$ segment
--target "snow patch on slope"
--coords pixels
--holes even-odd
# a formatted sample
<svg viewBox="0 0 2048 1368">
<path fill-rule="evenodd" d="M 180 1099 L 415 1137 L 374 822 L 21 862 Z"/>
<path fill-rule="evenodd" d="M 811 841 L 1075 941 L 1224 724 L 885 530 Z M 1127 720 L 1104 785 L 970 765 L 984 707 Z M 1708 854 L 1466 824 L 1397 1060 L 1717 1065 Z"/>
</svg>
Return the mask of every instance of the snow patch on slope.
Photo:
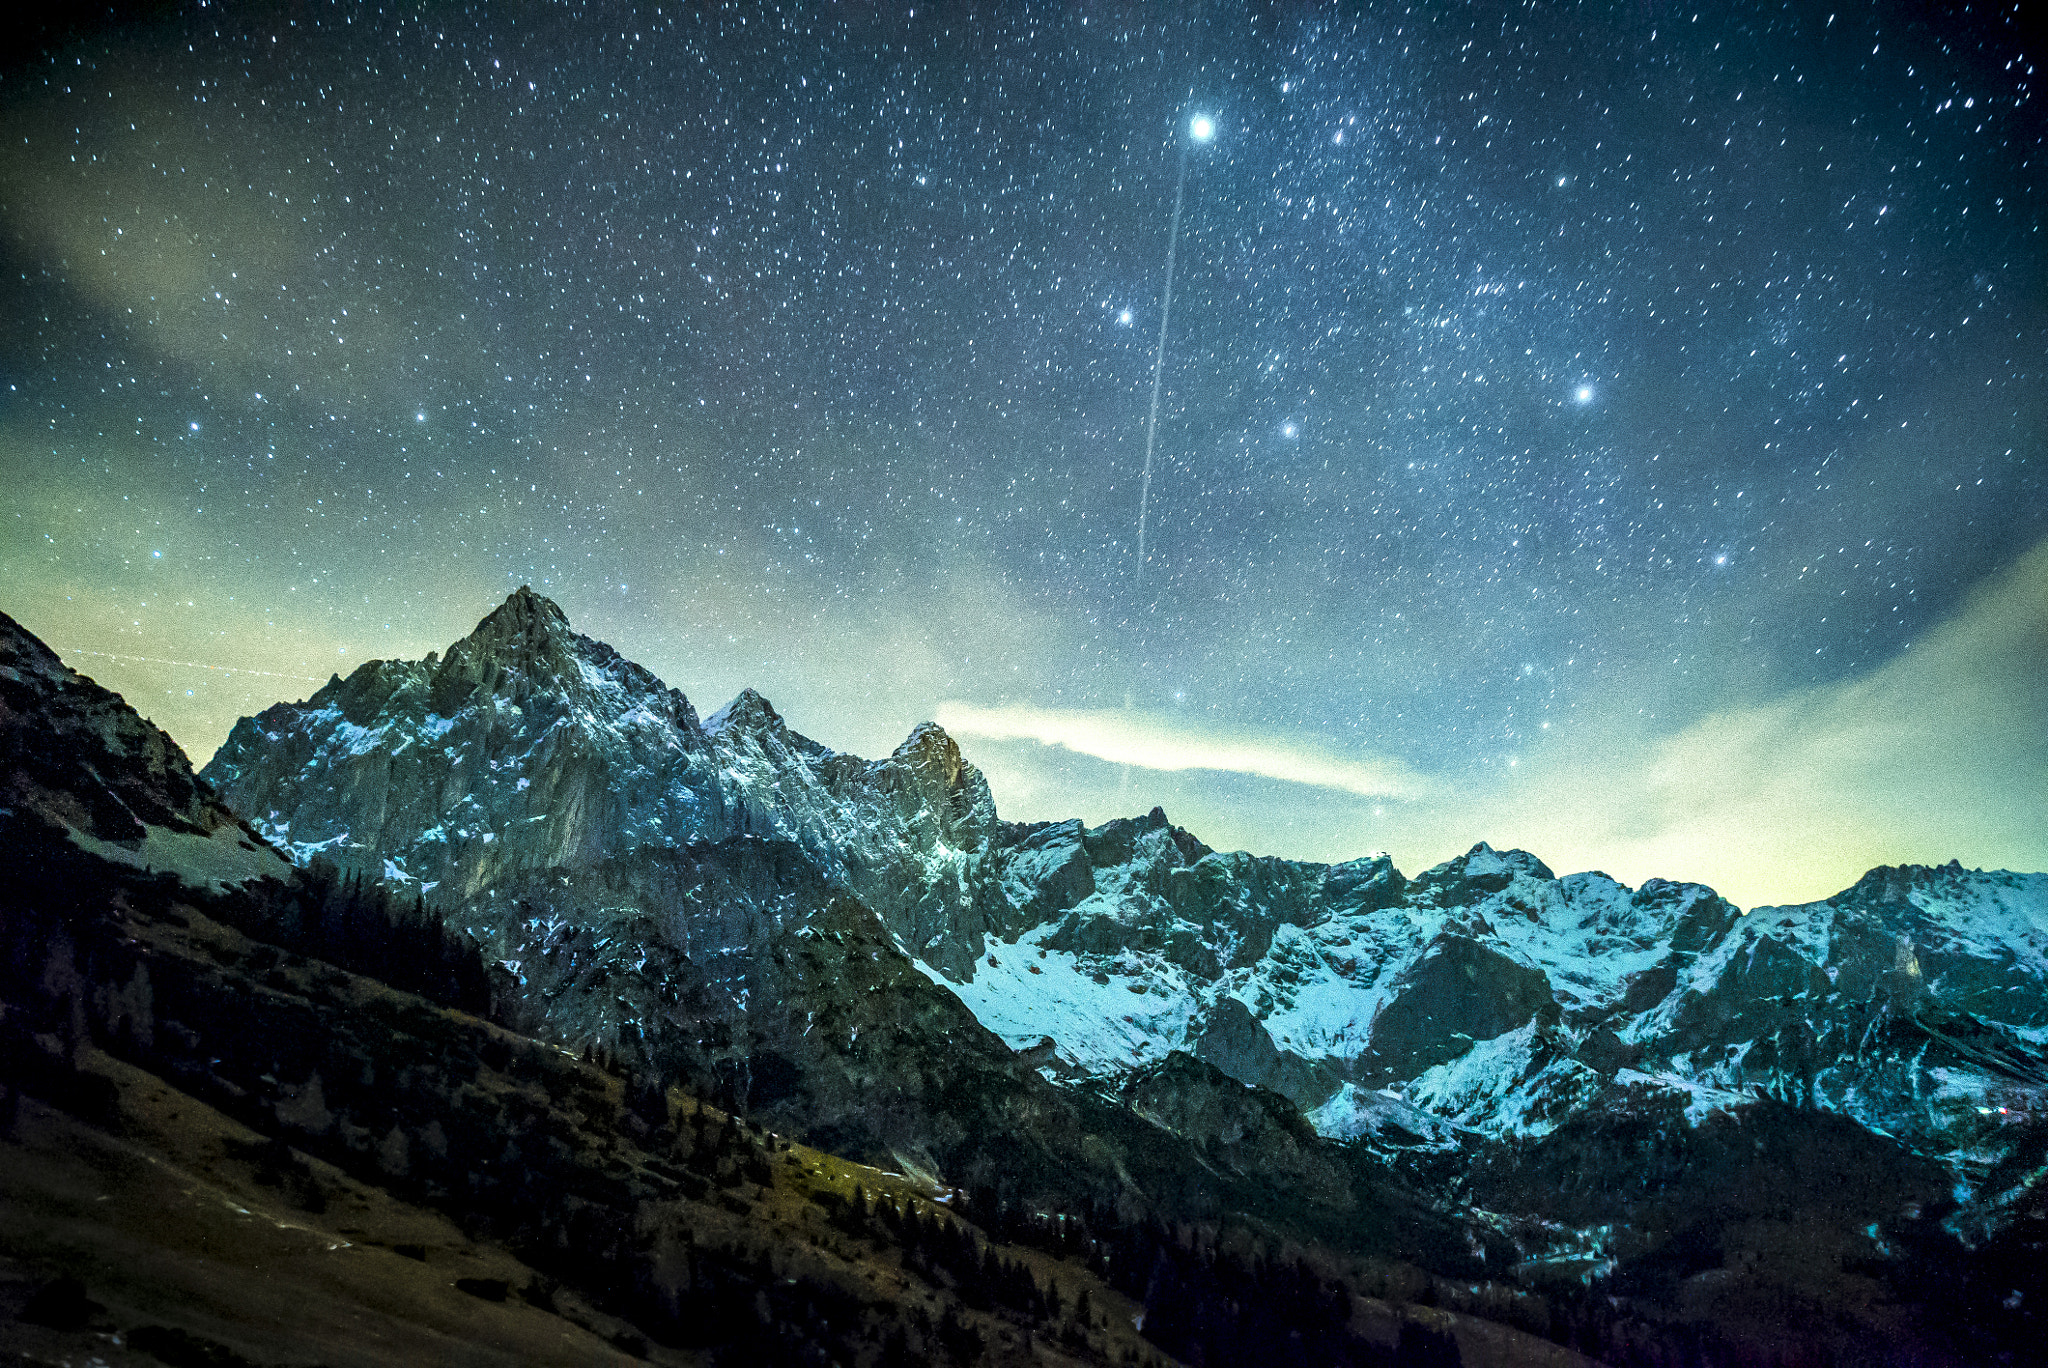
<svg viewBox="0 0 2048 1368">
<path fill-rule="evenodd" d="M 1135 954 L 1106 967 L 1072 952 L 1044 947 L 1041 932 L 1010 944 L 987 935 L 971 982 L 954 982 L 917 961 L 926 974 L 959 997 L 975 1016 L 1015 1050 L 1031 1049 L 1048 1036 L 1054 1039 L 1057 1057 L 1077 1076 L 1112 1077 L 1138 1065 L 1155 1062 L 1172 1050 L 1188 1048 L 1188 1030 L 1201 1002 L 1182 972 L 1170 964 L 1145 963 Z"/>
<path fill-rule="evenodd" d="M 1417 1147 L 1438 1152 L 1452 1151 L 1471 1138 L 1459 1126 L 1412 1103 L 1390 1089 L 1371 1089 L 1346 1081 L 1329 1100 L 1306 1114 L 1313 1128 L 1326 1138 L 1344 1140 L 1374 1139 L 1405 1148 Z"/>
<path fill-rule="evenodd" d="M 1605 1082 L 1595 1071 L 1573 1059 L 1560 1056 L 1544 1028 L 1533 1022 L 1478 1044 L 1458 1058 L 1422 1072 L 1407 1088 L 1407 1096 L 1419 1105 L 1458 1124 L 1501 1136 L 1532 1140 L 1548 1134 L 1601 1090 Z"/>
</svg>

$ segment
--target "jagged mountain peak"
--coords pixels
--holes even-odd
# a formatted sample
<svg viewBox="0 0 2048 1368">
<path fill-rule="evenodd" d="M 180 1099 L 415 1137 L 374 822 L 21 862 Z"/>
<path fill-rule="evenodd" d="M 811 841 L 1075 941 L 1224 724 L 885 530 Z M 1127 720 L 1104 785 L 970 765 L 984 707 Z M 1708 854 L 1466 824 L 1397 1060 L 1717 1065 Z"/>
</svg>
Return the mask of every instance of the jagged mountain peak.
<svg viewBox="0 0 2048 1368">
<path fill-rule="evenodd" d="M 833 749 L 795 731 L 766 697 L 748 686 L 726 704 L 704 720 L 703 728 L 708 738 L 729 754 L 757 753 L 764 758 L 787 754 L 800 755 L 813 762 L 826 760 L 835 754 Z"/>
<path fill-rule="evenodd" d="M 523 586 L 438 657 L 372 662 L 299 704 L 279 704 L 237 724 L 204 773 L 272 838 L 302 860 L 320 854 L 396 882 L 422 885 L 450 903 L 507 885 L 510 867 L 581 867 L 613 841 L 667 843 L 669 830 L 690 830 L 702 805 L 707 741 L 688 699 L 604 643 L 574 632 L 559 605 Z"/>
<path fill-rule="evenodd" d="M 1983 876 L 1986 871 L 1965 869 L 1957 859 L 1951 859 L 1947 864 L 1936 866 L 1917 865 L 1879 866 L 1870 869 L 1852 886 L 1827 900 L 1833 904 L 1856 903 L 1870 905 L 1911 902 L 1913 893 L 1953 889 L 1977 876 Z"/>
<path fill-rule="evenodd" d="M 920 722 L 890 756 L 870 767 L 870 772 L 883 789 L 896 793 L 898 816 L 913 829 L 922 829 L 930 819 L 929 835 L 958 851 L 983 845 L 998 826 L 992 793 L 980 769 L 967 760 L 949 734 L 935 722 Z"/>
<path fill-rule="evenodd" d="M 530 639 L 556 632 L 571 633 L 567 614 L 553 600 L 536 593 L 525 584 L 514 591 L 495 609 L 479 621 L 471 637 L 498 640 Z"/>
<path fill-rule="evenodd" d="M 901 755 L 913 752 L 947 753 L 956 757 L 959 753 L 958 746 L 941 725 L 933 721 L 925 721 L 916 725 L 894 753 Z"/>
<path fill-rule="evenodd" d="M 754 733 L 779 733 L 787 730 L 786 723 L 769 699 L 751 687 L 745 687 L 731 700 L 705 718 L 703 724 L 705 732 L 715 735 L 733 729 Z"/>
<path fill-rule="evenodd" d="M 365 662 L 344 679 L 337 674 L 302 704 L 280 703 L 237 725 L 216 760 L 237 754 L 257 737 L 244 729 L 252 724 L 274 740 L 303 713 L 330 711 L 355 727 L 376 729 L 393 720 L 439 719 L 435 726 L 480 707 L 490 710 L 505 704 L 535 708 L 551 719 L 569 707 L 614 720 L 636 714 L 655 717 L 693 737 L 699 729 L 695 711 L 681 693 L 604 643 L 575 632 L 561 607 L 523 585 L 443 652 L 429 652 L 418 660 L 382 659 Z"/>
<path fill-rule="evenodd" d="M 575 660 L 588 640 L 575 634 L 559 605 L 523 586 L 479 622 L 471 634 L 451 646 L 435 670 L 434 691 L 437 712 L 449 712 L 460 697 L 478 689 L 516 697 L 579 675 Z"/>
<path fill-rule="evenodd" d="M 921 782 L 952 795 L 967 793 L 970 805 L 978 800 L 987 804 L 989 824 L 993 823 L 993 801 L 980 770 L 966 759 L 955 741 L 938 723 L 926 721 L 918 724 L 883 764 L 892 768 L 910 770 L 918 775 Z"/>
<path fill-rule="evenodd" d="M 981 850 L 996 822 L 987 782 L 942 729 L 926 723 L 891 754 L 872 763 L 796 734 L 768 698 L 748 687 L 701 723 L 684 697 L 601 641 L 574 633 L 558 605 L 522 587 L 437 661 L 378 662 L 300 704 L 278 706 L 237 725 L 207 773 L 302 859 L 322 852 L 363 872 L 430 888 L 446 907 L 514 935 L 513 905 L 565 907 L 593 891 L 560 874 L 639 858 L 674 861 L 677 851 L 738 836 L 793 841 L 860 895 L 900 914 L 904 890 Z M 952 961 L 969 961 L 980 931 L 960 922 L 969 892 L 957 876 L 898 928 L 924 945 L 939 937 Z M 631 876 L 659 882 L 669 876 L 643 870 Z"/>
<path fill-rule="evenodd" d="M 926 721 L 918 724 L 892 753 L 891 760 L 916 765 L 927 770 L 947 786 L 957 783 L 963 770 L 975 769 L 964 757 L 958 745 L 937 722 Z"/>
<path fill-rule="evenodd" d="M 1412 882 L 1417 888 L 1438 890 L 1444 897 L 1461 901 L 1472 895 L 1499 892 L 1520 876 L 1544 882 L 1555 882 L 1556 876 L 1543 861 L 1529 852 L 1518 849 L 1499 851 L 1483 840 L 1469 850 L 1418 875 Z"/>
</svg>

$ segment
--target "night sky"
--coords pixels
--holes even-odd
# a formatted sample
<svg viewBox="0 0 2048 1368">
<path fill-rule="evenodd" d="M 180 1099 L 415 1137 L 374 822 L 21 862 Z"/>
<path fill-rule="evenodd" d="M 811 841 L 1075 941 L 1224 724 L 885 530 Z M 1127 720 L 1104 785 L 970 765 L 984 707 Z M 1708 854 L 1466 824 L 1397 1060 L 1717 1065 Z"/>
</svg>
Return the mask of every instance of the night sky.
<svg viewBox="0 0 2048 1368">
<path fill-rule="evenodd" d="M 364 662 L 443 648 L 523 582 L 710 711 L 749 684 L 825 744 L 874 756 L 936 716 L 988 773 L 1005 817 L 1101 819 L 1158 805 L 1212 844 L 1332 860 L 1384 848 L 1410 873 L 1481 840 L 1533 849 L 1556 868 L 1706 880 L 1744 905 L 1827 895 L 1876 862 L 2048 868 L 2048 289 L 2043 100 L 2019 5 L 1717 4 L 1028 5 L 260 6 L 215 3 L 18 40 L 0 79 L 0 606 L 206 758 L 236 718 Z M 1139 507 L 1176 185 L 1182 193 L 1141 569 Z"/>
</svg>

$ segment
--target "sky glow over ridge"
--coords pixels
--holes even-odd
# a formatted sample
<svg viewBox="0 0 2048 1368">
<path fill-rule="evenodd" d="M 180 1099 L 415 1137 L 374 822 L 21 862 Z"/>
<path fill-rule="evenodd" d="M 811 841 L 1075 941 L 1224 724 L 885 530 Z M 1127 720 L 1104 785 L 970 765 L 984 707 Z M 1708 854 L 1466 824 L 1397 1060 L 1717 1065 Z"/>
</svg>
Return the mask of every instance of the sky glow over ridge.
<svg viewBox="0 0 2048 1368">
<path fill-rule="evenodd" d="M 192 5 L 139 21 L 62 34 L 0 71 L 0 225 L 5 225 L 0 606 L 205 758 L 236 717 L 368 659 L 440 650 L 522 582 L 710 710 L 751 684 L 809 736 L 871 756 L 947 708 L 1008 818 L 1106 817 L 1160 805 L 1210 843 L 1328 860 L 1385 848 L 1410 872 L 1480 840 L 1529 846 L 1555 867 L 1708 880 L 1743 904 L 1825 895 L 1879 860 L 2048 867 L 2047 233 L 2043 233 L 2041 79 L 2013 9 L 1933 21 L 1910 5 L 1208 12 L 1199 35 L 1185 6 L 528 8 L 417 13 Z M 1176 171 L 1197 114 L 1215 125 L 1189 156 L 1141 578 L 1135 570 L 1140 475 Z"/>
</svg>

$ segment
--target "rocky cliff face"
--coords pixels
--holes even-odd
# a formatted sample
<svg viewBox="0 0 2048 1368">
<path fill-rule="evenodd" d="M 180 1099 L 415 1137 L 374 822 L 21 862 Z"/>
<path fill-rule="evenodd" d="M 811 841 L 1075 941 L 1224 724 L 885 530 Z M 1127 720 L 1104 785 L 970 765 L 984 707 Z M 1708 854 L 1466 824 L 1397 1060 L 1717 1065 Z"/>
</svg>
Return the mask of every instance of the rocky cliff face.
<svg viewBox="0 0 2048 1368">
<path fill-rule="evenodd" d="M 204 772 L 277 843 L 302 861 L 320 853 L 394 883 L 416 886 L 470 925 L 489 929 L 511 953 L 558 908 L 674 910 L 674 904 L 641 884 L 670 851 L 742 837 L 790 843 L 831 880 L 889 913 L 892 928 L 937 963 L 961 966 L 978 941 L 964 870 L 996 822 L 987 784 L 938 727 L 920 727 L 889 758 L 872 763 L 832 751 L 790 730 L 766 699 L 749 690 L 702 722 L 687 699 L 609 647 L 573 632 L 557 605 L 522 588 L 440 659 L 370 662 L 302 704 L 280 704 L 239 724 Z"/>
<path fill-rule="evenodd" d="M 1825 903 L 1742 912 L 1704 887 L 1653 880 L 1633 890 L 1597 872 L 1557 876 L 1532 855 L 1484 846 L 1410 879 L 1380 856 L 1330 866 L 1214 851 L 1158 813 L 1101 825 L 1001 823 L 981 776 L 938 727 L 921 727 L 887 759 L 867 763 L 799 736 L 751 690 L 702 722 L 682 696 L 600 643 L 575 635 L 554 606 L 522 589 L 441 660 L 379 663 L 239 725 L 205 773 L 279 845 L 418 886 L 493 945 L 549 1028 L 569 1039 L 597 1037 L 675 1067 L 728 1069 L 764 1100 L 812 1089 L 813 987 L 787 968 L 805 936 L 867 936 L 871 963 L 915 967 L 1046 1077 L 1124 1102 L 1156 1126 L 1226 1150 L 1248 1134 L 1271 1137 L 1249 1152 L 1314 1192 L 1337 1189 L 1294 1132 L 1214 1091 L 1220 1077 L 1284 1096 L 1324 1138 L 1395 1163 L 1457 1200 L 1502 1204 L 1524 1256 L 1591 1264 L 1627 1253 L 1586 1233 L 1622 1221 L 1614 1183 L 1567 1204 L 1554 1174 L 1584 1161 L 1654 1170 L 1691 1146 L 1720 1155 L 1744 1127 L 1894 1176 L 1841 1208 L 1859 1229 L 1899 1204 L 1960 1203 L 1951 1227 L 1992 1229 L 2032 1196 L 2048 1067 L 2048 875 L 1917 868 L 1878 871 Z M 801 1106 L 850 1126 L 860 1110 L 858 1071 Z M 845 1032 L 944 1030 L 857 1011 L 840 1019 Z M 1843 1259 L 1870 1256 L 1881 1236 L 1845 1237 Z"/>
</svg>

